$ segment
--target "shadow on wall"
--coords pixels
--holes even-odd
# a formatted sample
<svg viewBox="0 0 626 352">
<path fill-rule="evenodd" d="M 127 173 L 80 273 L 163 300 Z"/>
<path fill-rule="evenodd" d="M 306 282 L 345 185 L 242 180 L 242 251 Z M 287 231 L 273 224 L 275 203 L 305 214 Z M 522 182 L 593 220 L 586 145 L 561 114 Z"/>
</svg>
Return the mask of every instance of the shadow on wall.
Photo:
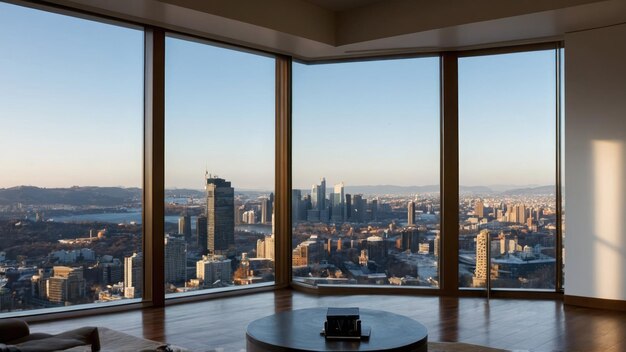
<svg viewBox="0 0 626 352">
<path fill-rule="evenodd" d="M 593 198 L 589 214 L 593 214 L 588 224 L 593 232 L 591 242 L 592 246 L 588 248 L 590 257 L 586 259 L 588 264 L 594 266 L 590 272 L 594 273 L 594 283 L 593 288 L 595 297 L 623 297 L 624 278 L 626 274 L 622 271 L 626 266 L 626 230 L 624 226 L 624 218 L 626 214 L 624 200 L 624 148 L 624 143 L 620 140 L 593 140 L 591 145 L 592 157 L 592 186 Z"/>
</svg>

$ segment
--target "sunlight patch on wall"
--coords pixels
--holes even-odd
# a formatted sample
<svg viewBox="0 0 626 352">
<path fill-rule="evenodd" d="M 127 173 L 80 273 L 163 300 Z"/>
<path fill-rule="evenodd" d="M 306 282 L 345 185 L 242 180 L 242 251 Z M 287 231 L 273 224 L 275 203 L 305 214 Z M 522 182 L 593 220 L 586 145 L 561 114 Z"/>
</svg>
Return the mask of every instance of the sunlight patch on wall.
<svg viewBox="0 0 626 352">
<path fill-rule="evenodd" d="M 597 140 L 592 142 L 594 185 L 594 204 L 591 204 L 594 216 L 589 220 L 594 224 L 593 243 L 592 254 L 595 261 L 590 264 L 594 265 L 596 294 L 600 297 L 622 297 L 625 292 L 620 292 L 624 275 L 621 270 L 624 266 L 624 254 L 622 250 L 624 246 L 622 235 L 624 230 L 623 223 L 624 208 L 623 195 L 623 142 L 615 140 Z"/>
</svg>

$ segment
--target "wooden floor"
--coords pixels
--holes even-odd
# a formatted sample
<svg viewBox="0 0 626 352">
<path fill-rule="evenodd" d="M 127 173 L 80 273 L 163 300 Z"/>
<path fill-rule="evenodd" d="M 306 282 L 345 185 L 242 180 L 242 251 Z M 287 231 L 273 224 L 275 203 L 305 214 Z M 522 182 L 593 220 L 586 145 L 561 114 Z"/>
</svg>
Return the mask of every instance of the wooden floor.
<svg viewBox="0 0 626 352">
<path fill-rule="evenodd" d="M 83 318 L 33 324 L 32 330 L 54 333 L 86 325 L 102 326 L 123 331 L 136 336 L 162 341 L 186 347 L 194 351 L 221 348 L 225 351 L 245 351 L 245 329 L 248 323 L 264 316 L 290 309 L 335 306 L 356 306 L 364 308 L 380 309 L 408 316 L 420 321 L 429 329 L 429 341 L 457 341 L 501 348 L 537 351 L 585 351 L 626 352 L 626 313 L 565 306 L 562 302 L 550 300 L 529 300 L 466 298 L 395 296 L 389 295 L 329 296 L 316 296 L 288 290 L 279 290 L 242 296 L 175 305 L 164 308 L 145 309 Z"/>
</svg>

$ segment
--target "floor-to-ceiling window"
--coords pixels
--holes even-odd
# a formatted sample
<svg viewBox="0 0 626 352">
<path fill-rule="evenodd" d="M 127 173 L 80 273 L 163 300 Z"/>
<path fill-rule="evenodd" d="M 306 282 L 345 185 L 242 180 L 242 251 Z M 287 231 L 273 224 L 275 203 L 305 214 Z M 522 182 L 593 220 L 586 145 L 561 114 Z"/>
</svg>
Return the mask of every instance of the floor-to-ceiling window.
<svg viewBox="0 0 626 352">
<path fill-rule="evenodd" d="M 143 34 L 141 30 L 52 13 L 0 2 L 0 195 L 0 312 L 28 311 L 41 308 L 64 307 L 88 303 L 116 301 L 142 297 L 142 237 L 141 214 L 142 202 Z"/>
<path fill-rule="evenodd" d="M 460 287 L 474 288 L 554 289 L 556 284 L 557 228 L 556 163 L 556 80 L 555 49 L 504 54 L 460 57 L 458 63 L 459 107 L 459 282 Z"/>
<path fill-rule="evenodd" d="M 440 243 L 439 156 L 440 109 L 439 104 L 439 57 L 420 58 L 311 65 L 293 64 L 293 125 L 292 260 L 293 280 L 311 285 L 350 284 L 437 287 L 439 283 L 438 259 Z"/>
<path fill-rule="evenodd" d="M 223 290 L 274 281 L 275 265 L 292 265 L 294 281 L 314 285 L 372 285 L 440 287 L 439 257 L 443 235 L 440 231 L 440 58 L 430 57 L 293 65 L 293 164 L 292 221 L 292 262 L 281 263 L 275 254 L 274 220 L 275 120 L 275 57 L 171 34 L 166 40 L 165 149 L 164 285 L 166 294 Z M 0 312 L 124 300 L 143 297 L 143 264 L 154 259 L 143 255 L 141 221 L 142 187 L 143 30 L 0 3 L 0 166 Z M 558 98 L 557 80 L 563 78 L 562 49 L 531 51 L 492 55 L 461 53 L 458 62 L 459 104 L 459 285 L 464 288 L 558 289 L 558 210 L 557 143 Z"/>
<path fill-rule="evenodd" d="M 274 281 L 275 237 L 273 224 L 274 190 L 274 91 L 275 58 L 176 37 L 166 37 L 165 158 L 165 286 L 166 294 L 212 289 L 244 287 L 248 285 Z"/>
</svg>

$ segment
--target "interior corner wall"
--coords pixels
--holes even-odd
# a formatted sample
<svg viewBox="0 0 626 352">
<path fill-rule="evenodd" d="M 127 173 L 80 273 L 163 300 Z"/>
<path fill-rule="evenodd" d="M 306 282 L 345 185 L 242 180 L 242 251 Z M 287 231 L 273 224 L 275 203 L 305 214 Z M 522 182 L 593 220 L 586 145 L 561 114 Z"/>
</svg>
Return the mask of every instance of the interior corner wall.
<svg viewBox="0 0 626 352">
<path fill-rule="evenodd" d="M 618 300 L 626 300 L 626 24 L 566 34 L 565 39 L 565 147 L 564 153 L 565 213 L 564 261 L 565 267 L 564 287 L 566 295 Z"/>
</svg>

